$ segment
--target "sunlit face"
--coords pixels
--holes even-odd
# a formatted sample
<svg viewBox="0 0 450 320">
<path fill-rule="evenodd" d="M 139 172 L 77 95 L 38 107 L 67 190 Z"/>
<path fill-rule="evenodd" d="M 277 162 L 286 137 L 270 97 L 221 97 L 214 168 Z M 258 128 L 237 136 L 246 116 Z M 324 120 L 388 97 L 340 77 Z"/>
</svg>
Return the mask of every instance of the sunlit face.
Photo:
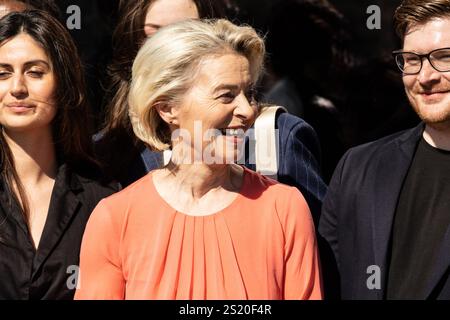
<svg viewBox="0 0 450 320">
<path fill-rule="evenodd" d="M 209 161 L 211 164 L 211 158 L 205 159 L 212 154 L 215 163 L 232 163 L 240 157 L 239 151 L 245 142 L 244 132 L 253 125 L 257 112 L 257 106 L 253 99 L 253 86 L 250 71 L 249 61 L 243 56 L 231 53 L 225 55 L 206 58 L 200 65 L 195 77 L 194 83 L 185 95 L 177 108 L 175 120 L 178 128 L 184 130 L 192 138 L 190 147 L 195 151 L 197 156 L 203 154 L 203 162 Z M 196 161 L 200 158 L 195 157 Z"/>
<path fill-rule="evenodd" d="M 196 5 L 192 0 L 155 0 L 150 6 L 147 11 L 144 29 L 146 35 L 149 36 L 153 35 L 161 27 L 177 22 L 189 19 L 199 19 L 199 14 Z"/>
<path fill-rule="evenodd" d="M 49 127 L 56 113 L 56 108 L 54 103 L 55 77 L 51 63 L 43 48 L 29 35 L 22 33 L 6 41 L 0 45 L 0 124 L 7 130 L 21 132 L 39 129 L 45 127 Z"/>
<path fill-rule="evenodd" d="M 404 75 L 403 80 L 406 93 L 411 104 L 416 112 L 425 123 L 432 126 L 446 126 L 450 127 L 450 72 L 439 72 L 432 67 L 427 59 L 424 59 L 422 69 L 420 73 L 416 75 Z M 408 30 L 404 40 L 404 51 L 410 51 L 421 54 L 425 54 L 433 50 L 440 48 L 450 47 L 450 18 L 433 19 L 425 24 L 414 26 Z"/>
<path fill-rule="evenodd" d="M 24 3 L 17 1 L 2 1 L 0 0 L 0 18 L 1 18 L 11 12 L 15 11 L 19 12 L 23 11 L 27 9 L 27 7 Z"/>
</svg>

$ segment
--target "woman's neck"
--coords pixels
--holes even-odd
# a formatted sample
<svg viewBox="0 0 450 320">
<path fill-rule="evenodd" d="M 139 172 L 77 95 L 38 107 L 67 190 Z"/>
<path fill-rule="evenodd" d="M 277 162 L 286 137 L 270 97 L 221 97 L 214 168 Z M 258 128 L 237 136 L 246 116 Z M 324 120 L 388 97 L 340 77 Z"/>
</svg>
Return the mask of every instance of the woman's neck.
<svg viewBox="0 0 450 320">
<path fill-rule="evenodd" d="M 234 192 L 238 192 L 242 183 L 242 176 L 243 170 L 237 165 L 209 165 L 203 164 L 181 165 L 175 165 L 172 161 L 163 169 L 166 171 L 166 175 L 172 179 L 172 183 L 179 188 L 178 191 L 190 194 L 194 200 L 200 199 L 212 190 L 218 191 L 222 189 Z"/>
<path fill-rule="evenodd" d="M 43 130 L 36 130 L 32 132 L 9 132 L 5 130 L 3 133 L 13 156 L 16 170 L 21 182 L 24 186 L 29 185 L 37 185 L 44 180 L 51 179 L 55 179 L 57 171 L 57 164 L 51 128 Z"/>
</svg>

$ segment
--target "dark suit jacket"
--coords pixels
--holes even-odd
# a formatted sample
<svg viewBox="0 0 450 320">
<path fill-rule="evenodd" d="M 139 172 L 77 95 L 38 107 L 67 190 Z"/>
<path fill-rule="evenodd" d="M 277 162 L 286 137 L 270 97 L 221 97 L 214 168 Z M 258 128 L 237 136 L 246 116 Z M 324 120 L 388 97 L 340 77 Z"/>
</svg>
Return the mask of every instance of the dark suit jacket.
<svg viewBox="0 0 450 320">
<path fill-rule="evenodd" d="M 68 287 L 75 284 L 79 262 L 79 257 L 81 242 L 86 224 L 91 213 L 99 201 L 115 192 L 117 187 L 102 185 L 95 181 L 72 172 L 67 166 L 63 165 L 59 169 L 52 194 L 48 216 L 37 251 L 35 249 L 23 215 L 15 203 L 11 201 L 1 180 L 0 183 L 0 299 L 12 299 L 16 300 L 29 299 L 72 299 L 75 292 L 74 287 Z"/>
<path fill-rule="evenodd" d="M 350 149 L 343 157 L 336 168 L 323 204 L 319 227 L 319 233 L 327 240 L 334 252 L 340 273 L 342 299 L 383 299 L 385 295 L 391 233 L 396 208 L 401 189 L 425 126 L 421 124 L 415 128 L 398 133 L 374 142 Z M 450 283 L 448 275 L 450 268 L 450 226 L 440 248 L 440 259 L 433 264 L 433 278 L 429 279 L 427 294 L 422 298 L 450 299 Z M 380 270 L 381 289 L 369 289 L 366 282 L 375 272 L 367 269 L 371 266 L 378 266 Z"/>
</svg>

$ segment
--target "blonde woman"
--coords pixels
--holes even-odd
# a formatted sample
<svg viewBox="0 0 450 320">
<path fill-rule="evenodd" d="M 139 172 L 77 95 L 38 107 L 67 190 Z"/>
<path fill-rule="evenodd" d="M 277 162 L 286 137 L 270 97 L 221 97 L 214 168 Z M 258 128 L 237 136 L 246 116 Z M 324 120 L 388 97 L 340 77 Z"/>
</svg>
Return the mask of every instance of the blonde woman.
<svg viewBox="0 0 450 320">
<path fill-rule="evenodd" d="M 264 42 L 252 28 L 236 26 L 225 20 L 205 22 L 190 20 L 163 28 L 147 41 L 139 52 L 133 66 L 129 101 L 131 119 L 136 136 L 154 149 L 163 150 L 172 147 L 172 158 L 167 166 L 153 171 L 121 192 L 102 201 L 93 212 L 83 239 L 80 268 L 81 282 L 75 299 L 322 299 L 320 274 L 314 227 L 308 206 L 301 193 L 295 188 L 280 184 L 234 163 L 244 142 L 244 132 L 252 125 L 257 113 L 257 106 L 252 97 L 253 88 L 261 73 L 264 57 Z"/>
</svg>

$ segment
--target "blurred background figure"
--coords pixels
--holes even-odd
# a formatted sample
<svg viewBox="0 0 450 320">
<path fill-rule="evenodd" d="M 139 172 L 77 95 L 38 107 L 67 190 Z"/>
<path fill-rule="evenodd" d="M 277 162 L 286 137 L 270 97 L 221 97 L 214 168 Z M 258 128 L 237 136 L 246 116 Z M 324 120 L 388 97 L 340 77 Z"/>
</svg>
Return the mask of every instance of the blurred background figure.
<svg viewBox="0 0 450 320">
<path fill-rule="evenodd" d="M 51 0 L 0 0 L 0 18 L 7 14 L 11 12 L 18 12 L 23 11 L 27 9 L 36 9 L 45 11 L 57 19 L 61 19 L 61 13 L 55 1 Z"/>
</svg>

